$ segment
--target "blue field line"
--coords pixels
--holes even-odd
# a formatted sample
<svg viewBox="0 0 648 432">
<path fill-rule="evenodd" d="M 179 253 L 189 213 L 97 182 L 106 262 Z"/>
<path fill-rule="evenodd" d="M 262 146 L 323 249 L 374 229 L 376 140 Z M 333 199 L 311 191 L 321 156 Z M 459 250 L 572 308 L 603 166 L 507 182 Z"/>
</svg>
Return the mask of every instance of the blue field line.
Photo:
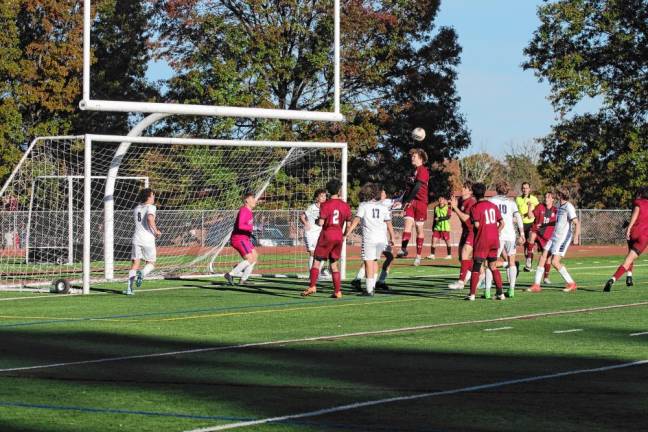
<svg viewBox="0 0 648 432">
<path fill-rule="evenodd" d="M 307 305 L 327 303 L 332 303 L 329 298 L 320 300 L 311 300 L 307 301 L 301 300 L 290 302 L 263 304 L 257 304 L 240 306 L 220 307 L 196 309 L 169 311 L 153 312 L 130 314 L 123 314 L 95 317 L 85 317 L 69 319 L 57 319 L 33 321 L 5 324 L 0 324 L 0 328 L 5 328 L 31 326 L 47 324 L 68 323 L 75 323 L 89 321 L 98 321 L 112 319 L 123 319 L 147 317 L 158 316 L 164 316 L 210 312 L 215 312 L 273 307 L 284 307 L 298 305 Z M 341 300 L 344 302 L 356 301 L 357 299 L 354 298 Z M 335 302 L 340 304 L 340 299 Z M 371 300 L 373 301 L 380 302 L 380 300 Z M 368 298 L 364 297 L 361 299 L 365 300 Z"/>
<path fill-rule="evenodd" d="M 173 413 L 133 410 L 88 407 L 68 406 L 57 406 L 55 405 L 0 401 L 0 407 L 11 408 L 17 408 L 36 409 L 58 411 L 70 411 L 97 414 L 120 414 L 153 417 L 163 417 L 193 420 L 208 420 L 237 422 L 244 421 L 253 421 L 258 419 L 256 418 L 188 414 L 180 413 Z M 294 425 L 311 426 L 323 426 L 330 429 L 353 430 L 366 430 L 366 426 L 358 425 L 336 424 L 309 421 L 288 420 L 267 424 L 266 426 Z M 376 426 L 371 428 L 373 430 L 394 430 L 390 427 L 386 427 Z M 398 429 L 403 431 L 422 432 L 424 429 Z M 429 428 L 424 430 L 430 432 Z"/>
<path fill-rule="evenodd" d="M 240 421 L 247 421 L 256 420 L 253 418 L 222 416 L 194 415 L 190 414 L 157 412 L 133 410 L 88 407 L 66 406 L 61 406 L 42 404 L 38 404 L 19 402 L 12 402 L 0 401 L 0 407 L 26 408 L 63 411 L 72 411 L 90 413 L 123 414 L 146 416 L 169 417 L 186 419 L 205 420 Z"/>
</svg>

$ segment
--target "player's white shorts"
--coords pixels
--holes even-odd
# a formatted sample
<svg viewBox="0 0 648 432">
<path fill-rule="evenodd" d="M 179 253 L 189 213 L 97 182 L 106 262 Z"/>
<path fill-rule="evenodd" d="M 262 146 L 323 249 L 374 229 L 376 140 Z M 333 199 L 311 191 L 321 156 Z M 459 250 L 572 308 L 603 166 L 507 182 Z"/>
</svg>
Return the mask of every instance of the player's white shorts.
<svg viewBox="0 0 648 432">
<path fill-rule="evenodd" d="M 322 230 L 318 231 L 309 231 L 305 232 L 304 240 L 308 251 L 311 252 L 315 250 L 321 231 Z"/>
<path fill-rule="evenodd" d="M 545 250 L 548 250 L 551 255 L 557 256 L 564 257 L 572 241 L 572 234 L 571 230 L 568 230 L 567 233 L 559 237 L 552 236 L 552 237 L 546 245 Z"/>
<path fill-rule="evenodd" d="M 155 244 L 151 245 L 144 245 L 133 243 L 132 248 L 131 259 L 142 259 L 148 262 L 156 262 L 156 248 Z"/>
<path fill-rule="evenodd" d="M 500 247 L 498 251 L 498 256 L 500 256 L 504 251 L 509 256 L 514 256 L 516 253 L 516 242 L 514 241 L 508 240 L 504 240 L 500 239 Z"/>
<path fill-rule="evenodd" d="M 383 251 L 385 251 L 387 244 L 386 242 L 368 243 L 362 242 L 361 255 L 363 261 L 371 261 L 376 260 L 382 255 Z"/>
</svg>

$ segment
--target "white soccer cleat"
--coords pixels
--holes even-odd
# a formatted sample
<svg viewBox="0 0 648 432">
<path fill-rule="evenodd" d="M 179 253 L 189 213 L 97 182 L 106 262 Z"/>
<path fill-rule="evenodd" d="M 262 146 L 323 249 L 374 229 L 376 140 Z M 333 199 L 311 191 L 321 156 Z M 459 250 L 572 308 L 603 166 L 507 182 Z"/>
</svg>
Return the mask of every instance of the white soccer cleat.
<svg viewBox="0 0 648 432">
<path fill-rule="evenodd" d="M 460 290 L 464 289 L 464 284 L 462 281 L 458 281 L 448 285 L 448 288 L 452 290 Z"/>
<path fill-rule="evenodd" d="M 547 277 L 543 279 L 543 283 L 546 284 L 551 284 L 551 280 Z"/>
<path fill-rule="evenodd" d="M 448 255 L 443 259 L 447 260 L 451 260 L 452 258 L 452 256 L 450 255 Z"/>
<path fill-rule="evenodd" d="M 432 260 L 436 258 L 434 254 L 431 254 L 427 256 L 426 259 L 430 259 Z"/>
<path fill-rule="evenodd" d="M 474 294 L 470 294 L 465 297 L 464 296 L 464 300 L 469 301 L 475 301 L 475 296 Z"/>
<path fill-rule="evenodd" d="M 505 295 L 502 293 L 500 294 L 496 294 L 494 298 L 496 300 L 502 301 L 506 299 Z"/>
<path fill-rule="evenodd" d="M 413 265 L 416 266 L 420 266 L 421 262 L 421 257 L 419 256 L 417 256 L 414 261 Z"/>
</svg>

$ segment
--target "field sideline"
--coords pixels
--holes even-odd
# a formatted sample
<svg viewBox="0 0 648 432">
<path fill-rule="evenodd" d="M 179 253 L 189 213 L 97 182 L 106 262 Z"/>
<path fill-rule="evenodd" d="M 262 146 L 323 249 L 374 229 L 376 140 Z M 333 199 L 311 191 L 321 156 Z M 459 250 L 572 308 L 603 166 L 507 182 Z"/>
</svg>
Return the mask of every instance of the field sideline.
<svg viewBox="0 0 648 432">
<path fill-rule="evenodd" d="M 620 280 L 609 295 L 601 292 L 603 284 L 620 263 L 621 257 L 578 257 L 564 261 L 580 286 L 576 294 L 561 293 L 558 272 L 551 272 L 554 283 L 538 295 L 522 292 L 530 284 L 532 273 L 521 273 L 515 298 L 500 302 L 478 299 L 475 303 L 461 301 L 465 293 L 443 289 L 457 274 L 456 262 L 436 261 L 414 269 L 410 260 L 399 260 L 393 272 L 392 291 L 369 298 L 356 296 L 345 282 L 342 300 L 329 299 L 330 281 L 313 298 L 299 298 L 305 280 L 256 278 L 254 286 L 225 286 L 221 280 L 150 281 L 133 297 L 119 295 L 123 284 L 96 285 L 89 297 L 0 292 L 0 431 L 173 431 L 234 429 L 272 431 L 383 430 L 421 431 L 478 430 L 488 431 L 557 430 L 605 431 L 642 429 L 648 421 L 648 258 L 637 261 L 634 287 L 629 288 Z"/>
</svg>

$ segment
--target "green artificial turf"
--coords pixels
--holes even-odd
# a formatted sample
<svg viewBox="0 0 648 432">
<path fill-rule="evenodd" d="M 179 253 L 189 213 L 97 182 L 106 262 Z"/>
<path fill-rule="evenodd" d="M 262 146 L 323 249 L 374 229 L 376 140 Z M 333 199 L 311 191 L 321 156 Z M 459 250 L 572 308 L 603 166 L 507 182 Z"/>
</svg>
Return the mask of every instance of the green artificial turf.
<svg viewBox="0 0 648 432">
<path fill-rule="evenodd" d="M 392 272 L 391 291 L 371 297 L 357 296 L 345 282 L 343 299 L 329 299 L 331 282 L 322 282 L 318 294 L 304 299 L 298 295 L 308 285 L 305 280 L 256 278 L 253 286 L 226 286 L 221 279 L 147 281 L 134 297 L 120 295 L 123 284 L 96 285 L 88 297 L 0 292 L 0 431 L 180 431 L 303 413 L 355 403 L 433 394 L 409 400 L 401 400 L 248 427 L 240 430 L 287 431 L 369 430 L 401 431 L 642 430 L 648 421 L 648 364 L 474 389 L 470 387 L 648 360 L 648 303 L 648 260 L 640 259 L 634 270 L 635 286 L 629 289 L 621 279 L 610 294 L 602 293 L 602 286 L 620 263 L 621 257 L 567 259 L 566 263 L 580 287 L 576 293 L 561 293 L 560 275 L 552 271 L 553 284 L 538 294 L 522 292 L 531 282 L 532 273 L 521 273 L 514 299 L 463 301 L 464 292 L 443 289 L 457 277 L 456 264 L 426 261 L 422 267 L 411 267 L 411 260 L 399 260 Z M 457 389 L 452 395 L 437 393 Z"/>
</svg>

